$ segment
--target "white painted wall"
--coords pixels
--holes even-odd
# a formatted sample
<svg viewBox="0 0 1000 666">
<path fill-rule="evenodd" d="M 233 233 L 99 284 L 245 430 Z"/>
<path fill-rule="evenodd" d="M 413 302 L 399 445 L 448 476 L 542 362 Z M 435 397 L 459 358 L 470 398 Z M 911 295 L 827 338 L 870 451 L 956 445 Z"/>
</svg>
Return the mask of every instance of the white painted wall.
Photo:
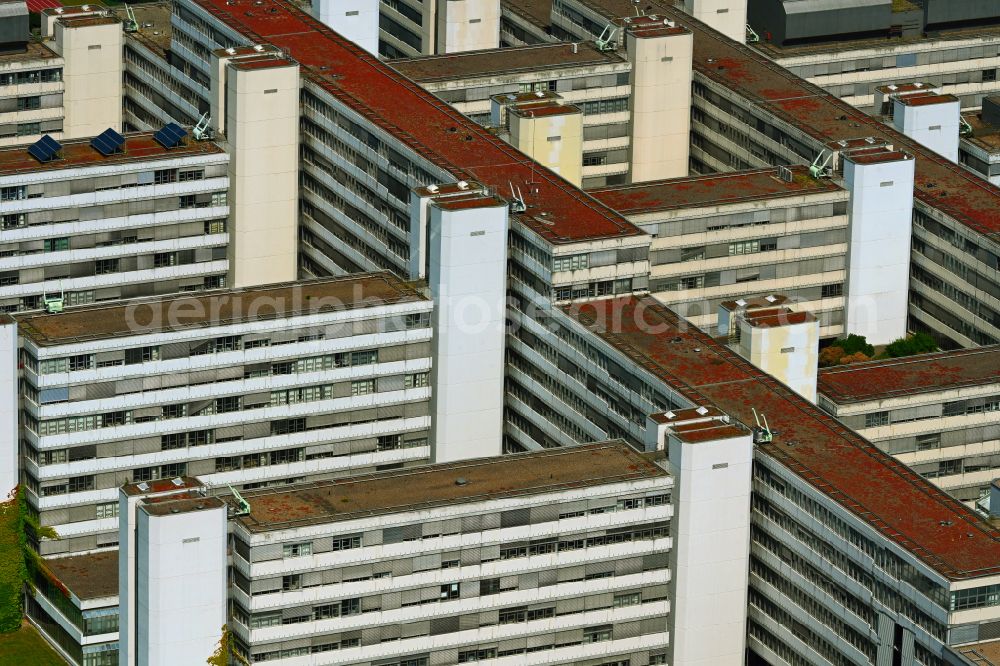
<svg viewBox="0 0 1000 666">
<path fill-rule="evenodd" d="M 742 44 L 746 39 L 747 9 L 747 0 L 684 0 L 684 10 L 699 20 L 732 39 Z"/>
<path fill-rule="evenodd" d="M 691 92 L 693 56 L 693 35 L 688 30 L 678 34 L 648 35 L 630 30 L 627 36 L 628 59 L 632 62 L 631 82 L 632 90 L 631 104 L 629 157 L 632 183 L 688 176 L 689 172 Z"/>
<path fill-rule="evenodd" d="M 16 486 L 19 480 L 18 407 L 18 343 L 16 322 L 8 316 L 0 314 L 0 500 Z"/>
<path fill-rule="evenodd" d="M 500 0 L 437 0 L 436 23 L 436 43 L 435 53 L 442 54 L 484 49 L 494 49 L 499 47 L 500 14 Z"/>
<path fill-rule="evenodd" d="M 320 21 L 347 39 L 355 43 L 373 55 L 378 56 L 379 26 L 379 0 L 312 0 L 312 13 Z"/>
<path fill-rule="evenodd" d="M 206 508 L 159 516 L 152 516 L 140 507 L 137 515 L 136 554 L 137 576 L 136 611 L 137 666 L 175 666 L 179 664 L 203 664 L 214 651 L 227 621 L 226 577 L 227 519 L 225 506 L 218 502 L 213 506 L 206 501 Z"/>
<path fill-rule="evenodd" d="M 122 131 L 123 67 L 123 38 L 122 23 L 115 21 L 90 25 L 75 25 L 56 21 L 53 47 L 65 60 L 63 71 L 64 91 L 63 103 L 65 115 L 63 137 L 67 139 L 84 138 L 98 135 L 109 128 Z"/>
<path fill-rule="evenodd" d="M 478 207 L 458 209 L 444 207 L 448 200 L 430 204 L 428 243 L 429 259 L 428 282 L 435 303 L 432 384 L 432 460 L 436 462 L 500 455 L 502 451 L 504 384 L 504 361 L 508 211 L 507 205 L 492 197 L 484 197 Z"/>
<path fill-rule="evenodd" d="M 819 320 L 813 319 L 807 322 L 770 327 L 754 327 L 741 321 L 740 353 L 758 368 L 771 375 L 811 402 L 816 403 L 819 344 Z"/>
<path fill-rule="evenodd" d="M 919 106 L 907 105 L 899 98 L 894 98 L 893 125 L 902 133 L 957 164 L 960 138 L 960 118 L 961 106 L 959 100 Z"/>
<path fill-rule="evenodd" d="M 885 344 L 905 335 L 906 331 L 915 160 L 908 155 L 903 159 L 870 163 L 856 163 L 849 154 L 844 160 L 844 180 L 850 195 L 848 210 L 850 235 L 848 253 L 846 332 L 864 335 L 871 344 Z"/>
<path fill-rule="evenodd" d="M 298 243 L 299 85 L 299 69 L 297 64 L 276 62 L 271 68 L 242 69 L 237 61 L 227 64 L 226 88 L 225 129 L 230 149 L 230 240 L 228 251 L 231 287 L 245 287 L 296 280 L 297 276 Z"/>
<path fill-rule="evenodd" d="M 748 577 L 751 470 L 753 449 L 751 434 L 742 436 L 687 444 L 670 434 L 668 442 L 669 471 L 674 477 L 671 569 L 674 595 L 671 611 L 671 652 L 669 663 L 686 666 L 743 666 L 745 648 Z"/>
</svg>

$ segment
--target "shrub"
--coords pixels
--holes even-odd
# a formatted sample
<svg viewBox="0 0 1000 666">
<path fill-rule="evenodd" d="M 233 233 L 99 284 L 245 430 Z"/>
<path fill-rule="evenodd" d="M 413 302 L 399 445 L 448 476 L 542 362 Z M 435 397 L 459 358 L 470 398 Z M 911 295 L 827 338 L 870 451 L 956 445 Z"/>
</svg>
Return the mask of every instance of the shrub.
<svg viewBox="0 0 1000 666">
<path fill-rule="evenodd" d="M 926 333 L 920 332 L 908 337 L 900 338 L 887 345 L 885 352 L 888 357 L 897 358 L 936 351 L 938 350 L 935 340 Z"/>
</svg>

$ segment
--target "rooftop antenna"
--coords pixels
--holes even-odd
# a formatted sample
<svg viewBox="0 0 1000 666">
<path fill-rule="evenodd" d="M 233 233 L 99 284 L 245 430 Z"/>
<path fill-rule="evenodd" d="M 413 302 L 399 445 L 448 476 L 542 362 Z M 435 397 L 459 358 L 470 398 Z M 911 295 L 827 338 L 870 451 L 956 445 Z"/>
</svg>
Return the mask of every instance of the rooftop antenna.
<svg viewBox="0 0 1000 666">
<path fill-rule="evenodd" d="M 139 25 L 133 10 L 126 2 L 125 7 L 127 17 L 123 22 L 123 30 L 127 33 L 134 33 L 138 31 Z"/>
<path fill-rule="evenodd" d="M 509 180 L 509 185 L 511 192 L 511 196 L 510 209 L 512 213 L 522 213 L 526 211 L 527 207 L 522 195 L 519 186 L 516 190 Z"/>
<path fill-rule="evenodd" d="M 760 42 L 760 37 L 752 28 L 748 23 L 746 26 L 746 43 L 756 43 Z"/>
<path fill-rule="evenodd" d="M 830 171 L 828 167 L 834 156 L 832 151 L 828 153 L 824 148 L 812 163 L 809 168 L 809 172 L 813 178 L 818 179 L 830 176 Z"/>
<path fill-rule="evenodd" d="M 596 41 L 596 46 L 599 51 L 610 51 L 615 50 L 616 46 L 614 39 L 618 29 L 609 23 L 604 29 Z"/>
<path fill-rule="evenodd" d="M 51 314 L 59 313 L 63 312 L 65 303 L 64 298 L 64 293 L 60 292 L 59 296 L 45 294 L 43 298 L 43 308 L 44 312 Z"/>
<path fill-rule="evenodd" d="M 195 139 L 199 141 L 204 140 L 209 140 L 214 138 L 214 131 L 209 127 L 210 117 L 209 113 L 205 112 L 194 127 L 192 133 Z"/>
<path fill-rule="evenodd" d="M 762 413 L 759 417 L 754 407 L 752 410 L 757 425 L 753 429 L 753 443 L 756 444 L 770 443 L 773 439 L 773 434 L 767 423 L 766 418 Z M 761 418 L 763 418 L 763 425 L 761 425 Z"/>
<path fill-rule="evenodd" d="M 960 135 L 964 137 L 971 137 L 974 133 L 974 129 L 971 125 L 965 118 L 960 115 Z"/>
<path fill-rule="evenodd" d="M 232 485 L 228 485 L 229 488 L 237 502 L 237 508 L 234 516 L 250 515 L 250 505 Z"/>
</svg>

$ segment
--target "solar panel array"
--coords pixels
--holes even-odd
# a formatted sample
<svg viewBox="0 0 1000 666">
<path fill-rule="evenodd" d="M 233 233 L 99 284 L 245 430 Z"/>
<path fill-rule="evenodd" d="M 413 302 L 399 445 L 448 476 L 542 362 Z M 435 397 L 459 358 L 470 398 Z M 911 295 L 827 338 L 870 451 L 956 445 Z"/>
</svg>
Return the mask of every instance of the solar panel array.
<svg viewBox="0 0 1000 666">
<path fill-rule="evenodd" d="M 114 154 L 120 152 L 125 143 L 125 139 L 120 133 L 110 128 L 91 140 L 90 145 L 104 156 L 109 156 Z"/>
<path fill-rule="evenodd" d="M 187 132 L 175 123 L 171 122 L 166 125 L 154 134 L 154 139 L 166 149 L 171 149 L 181 144 L 183 138 L 187 136 Z"/>
<path fill-rule="evenodd" d="M 30 147 L 27 151 L 40 162 L 45 163 L 51 160 L 62 150 L 62 146 L 49 135 L 45 135 Z"/>
</svg>

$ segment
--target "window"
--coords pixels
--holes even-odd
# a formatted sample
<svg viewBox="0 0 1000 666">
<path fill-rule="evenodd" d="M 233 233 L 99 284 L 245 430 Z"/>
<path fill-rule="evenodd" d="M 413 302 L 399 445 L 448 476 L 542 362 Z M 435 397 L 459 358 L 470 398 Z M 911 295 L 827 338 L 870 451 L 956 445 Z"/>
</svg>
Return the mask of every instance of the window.
<svg viewBox="0 0 1000 666">
<path fill-rule="evenodd" d="M 733 256 L 749 254 L 760 252 L 761 250 L 759 241 L 755 240 L 743 241 L 729 244 L 729 255 Z"/>
<path fill-rule="evenodd" d="M 917 451 L 924 451 L 934 449 L 940 447 L 940 433 L 929 433 L 931 434 L 918 435 L 916 438 L 916 447 Z"/>
<path fill-rule="evenodd" d="M 982 82 L 995 82 L 997 79 L 997 68 L 987 69 L 982 71 Z"/>
<path fill-rule="evenodd" d="M 227 205 L 227 192 L 217 192 L 212 194 L 211 201 L 211 206 L 223 206 Z"/>
<path fill-rule="evenodd" d="M 303 542 L 301 543 L 287 544 L 283 545 L 283 557 L 287 558 L 296 557 L 307 556 L 312 554 L 312 542 Z"/>
<path fill-rule="evenodd" d="M 132 349 L 125 350 L 125 364 L 130 365 L 159 360 L 159 346 L 149 346 Z M 182 405 L 171 407 L 184 407 Z"/>
<path fill-rule="evenodd" d="M 162 253 L 155 253 L 153 259 L 154 268 L 173 266 L 177 264 L 177 252 L 164 252 Z"/>
<path fill-rule="evenodd" d="M 843 296 L 843 283 L 836 283 L 834 284 L 829 284 L 821 286 L 821 297 L 825 298 Z"/>
<path fill-rule="evenodd" d="M 22 200 L 26 198 L 26 188 L 23 186 L 9 186 L 0 188 L 0 201 L 9 201 Z"/>
<path fill-rule="evenodd" d="M 428 373 L 415 373 L 406 375 L 404 381 L 404 387 L 408 388 L 428 387 L 429 379 Z"/>
<path fill-rule="evenodd" d="M 603 625 L 596 627 L 588 627 L 583 630 L 583 643 L 592 643 L 612 640 L 612 629 L 611 625 Z"/>
<path fill-rule="evenodd" d="M 879 412 L 870 413 L 865 415 L 865 427 L 868 428 L 884 426 L 888 425 L 890 421 L 888 411 L 881 411 Z"/>
<path fill-rule="evenodd" d="M 178 463 L 166 464 L 161 467 L 161 478 L 174 478 L 186 476 L 186 463 L 182 462 Z"/>
<path fill-rule="evenodd" d="M 486 579 L 480 580 L 480 588 L 479 592 L 480 596 L 495 594 L 500 593 L 500 578 L 492 578 L 490 579 Z"/>
<path fill-rule="evenodd" d="M 2 221 L 2 229 L 10 229 L 23 226 L 26 224 L 26 214 L 22 213 L 16 213 L 12 214 L 6 214 L 0 217 L 0 221 Z"/>
<path fill-rule="evenodd" d="M 69 249 L 69 238 L 56 238 L 54 239 L 46 239 L 43 243 L 43 252 L 49 252 L 64 251 Z"/>
<path fill-rule="evenodd" d="M 69 371 L 77 371 L 93 369 L 94 365 L 94 356 L 89 354 L 81 355 L 69 357 Z"/>
<path fill-rule="evenodd" d="M 196 207 L 196 195 L 184 195 L 179 197 L 179 208 L 183 209 L 187 209 Z"/>
<path fill-rule="evenodd" d="M 440 600 L 446 600 L 457 599 L 460 595 L 460 583 L 451 583 L 440 586 Z"/>
<path fill-rule="evenodd" d="M 217 234 L 226 233 L 226 220 L 210 220 L 205 222 L 205 234 Z"/>
<path fill-rule="evenodd" d="M 163 169 L 154 171 L 154 184 L 162 184 L 173 183 L 177 181 L 177 169 Z"/>
<path fill-rule="evenodd" d="M 641 596 L 639 592 L 635 592 L 631 593 L 616 595 L 613 599 L 613 607 L 617 608 L 641 604 Z"/>
<path fill-rule="evenodd" d="M 215 339 L 210 342 L 208 346 L 208 353 L 220 353 L 238 350 L 241 348 L 241 340 L 240 336 L 227 336 Z"/>
<path fill-rule="evenodd" d="M 497 658 L 497 649 L 492 647 L 491 648 L 467 650 L 458 652 L 458 663 L 466 663 Z"/>
<path fill-rule="evenodd" d="M 241 396 L 231 396 L 228 397 L 216 399 L 215 404 L 215 413 L 218 414 L 230 412 L 240 411 L 241 407 Z"/>
<path fill-rule="evenodd" d="M 334 538 L 332 542 L 331 550 L 336 551 L 358 548 L 361 548 L 361 536 L 357 535 L 347 536 L 348 537 Z"/>
<path fill-rule="evenodd" d="M 68 492 L 76 492 L 92 490 L 94 489 L 94 476 L 90 475 L 91 476 L 83 476 L 70 478 L 68 482 Z"/>
<path fill-rule="evenodd" d="M 555 272 L 584 269 L 588 268 L 589 264 L 589 255 L 585 254 L 579 254 L 567 256 L 557 256 L 553 258 L 552 269 Z"/>
<path fill-rule="evenodd" d="M 381 451 L 398 450 L 401 446 L 401 435 L 393 435 L 379 436 L 377 439 L 377 450 Z"/>
<path fill-rule="evenodd" d="M 198 180 L 202 180 L 204 177 L 204 171 L 200 169 L 196 170 L 179 171 L 178 180 L 181 182 L 185 182 Z"/>
<path fill-rule="evenodd" d="M 290 591 L 302 589 L 302 578 L 300 574 L 295 574 L 291 575 L 286 575 L 282 577 L 282 591 Z"/>
<path fill-rule="evenodd" d="M 367 395 L 375 392 L 375 379 L 367 379 L 369 380 L 351 381 L 351 395 L 354 396 Z"/>
<path fill-rule="evenodd" d="M 95 263 L 95 274 L 98 275 L 110 274 L 119 272 L 120 268 L 120 261 L 117 257 L 112 259 L 107 259 L 97 260 Z"/>
</svg>

